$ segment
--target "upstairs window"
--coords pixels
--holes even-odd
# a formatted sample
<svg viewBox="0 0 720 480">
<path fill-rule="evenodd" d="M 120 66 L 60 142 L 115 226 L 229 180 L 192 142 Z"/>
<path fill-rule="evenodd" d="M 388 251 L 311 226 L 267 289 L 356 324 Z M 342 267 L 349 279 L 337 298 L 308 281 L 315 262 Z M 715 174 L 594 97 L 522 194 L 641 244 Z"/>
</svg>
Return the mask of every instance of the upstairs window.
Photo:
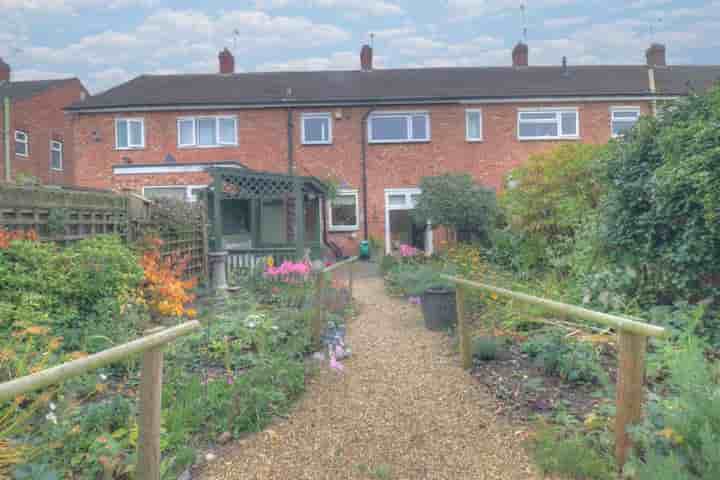
<svg viewBox="0 0 720 480">
<path fill-rule="evenodd" d="M 329 203 L 329 231 L 352 231 L 360 229 L 358 224 L 359 215 L 358 194 L 356 190 L 338 190 L 337 194 Z"/>
<path fill-rule="evenodd" d="M 234 146 L 238 144 L 237 127 L 237 121 L 236 117 L 230 116 L 219 116 L 215 117 L 186 117 L 178 119 L 177 124 L 178 147 L 205 147 Z"/>
<path fill-rule="evenodd" d="M 16 130 L 14 134 L 15 140 L 15 151 L 16 155 L 25 157 L 29 156 L 29 136 L 25 131 Z"/>
<path fill-rule="evenodd" d="M 141 118 L 129 118 L 125 119 L 116 119 L 115 123 L 116 131 L 116 148 L 121 150 L 130 149 L 141 149 L 145 147 L 144 130 L 144 120 Z"/>
<path fill-rule="evenodd" d="M 579 138 L 579 114 L 577 109 L 540 109 L 536 110 L 522 110 L 518 112 L 518 139 L 523 140 L 566 139 L 574 139 Z"/>
<path fill-rule="evenodd" d="M 369 119 L 368 140 L 371 143 L 390 143 L 423 142 L 430 140 L 430 121 L 428 112 L 418 112 L 416 113 L 382 113 L 372 114 Z"/>
<path fill-rule="evenodd" d="M 332 121 L 330 113 L 308 113 L 302 115 L 302 144 L 332 144 Z"/>
<path fill-rule="evenodd" d="M 50 140 L 50 168 L 53 170 L 63 170 L 63 143 L 60 141 Z"/>
<path fill-rule="evenodd" d="M 478 142 L 483 140 L 482 133 L 482 113 L 480 109 L 468 109 L 466 112 L 466 140 L 469 142 Z"/>
<path fill-rule="evenodd" d="M 641 114 L 639 107 L 613 107 L 611 110 L 611 129 L 612 137 L 617 138 L 629 130 L 632 129 L 639 119 Z"/>
</svg>

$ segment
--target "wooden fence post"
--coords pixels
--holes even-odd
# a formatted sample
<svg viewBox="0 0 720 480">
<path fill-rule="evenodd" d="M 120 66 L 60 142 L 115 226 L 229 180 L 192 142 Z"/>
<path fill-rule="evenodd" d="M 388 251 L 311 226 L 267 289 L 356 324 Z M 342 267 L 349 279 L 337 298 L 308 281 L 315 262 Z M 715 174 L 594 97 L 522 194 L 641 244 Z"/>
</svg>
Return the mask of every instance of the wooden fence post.
<svg viewBox="0 0 720 480">
<path fill-rule="evenodd" d="M 316 284 L 316 293 L 317 311 L 312 319 L 311 332 L 313 345 L 318 346 L 320 345 L 322 330 L 325 324 L 324 294 L 325 280 L 324 274 L 322 271 L 318 273 Z"/>
<path fill-rule="evenodd" d="M 350 299 L 352 302 L 353 294 L 353 278 L 354 266 L 354 262 L 350 262 L 348 266 L 349 270 L 349 287 Z"/>
<path fill-rule="evenodd" d="M 472 358 L 470 332 L 465 320 L 465 306 L 464 302 L 465 298 L 465 289 L 460 285 L 456 285 L 456 302 L 457 326 L 462 367 L 466 369 L 472 368 Z"/>
<path fill-rule="evenodd" d="M 626 430 L 627 426 L 640 422 L 644 392 L 644 371 L 646 348 L 646 337 L 620 330 L 618 334 L 619 365 L 617 375 L 615 439 L 616 443 L 616 458 L 619 468 L 623 467 L 627 459 L 628 453 L 632 445 Z"/>
<path fill-rule="evenodd" d="M 139 397 L 139 436 L 137 446 L 137 465 L 136 472 L 138 480 L 160 480 L 160 467 L 161 453 L 160 442 L 161 420 L 161 408 L 163 357 L 162 345 L 142 353 L 141 377 Z"/>
</svg>

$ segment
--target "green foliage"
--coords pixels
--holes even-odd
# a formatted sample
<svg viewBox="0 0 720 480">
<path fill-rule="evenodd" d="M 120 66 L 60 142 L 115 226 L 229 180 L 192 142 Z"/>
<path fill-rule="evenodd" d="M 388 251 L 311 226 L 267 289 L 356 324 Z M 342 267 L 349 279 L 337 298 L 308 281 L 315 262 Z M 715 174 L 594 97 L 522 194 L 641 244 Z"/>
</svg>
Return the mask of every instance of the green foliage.
<svg viewBox="0 0 720 480">
<path fill-rule="evenodd" d="M 476 184 L 470 174 L 447 174 L 433 177 L 424 177 L 421 181 L 420 188 L 422 192 L 419 197 L 415 209 L 410 212 L 417 223 L 423 224 L 429 220 L 435 225 L 440 225 L 460 231 L 473 232 L 482 242 L 487 239 L 496 215 L 496 199 L 494 190 Z"/>
<path fill-rule="evenodd" d="M 436 265 L 411 263 L 399 263 L 392 268 L 386 276 L 386 286 L 390 292 L 410 296 L 421 296 L 429 288 L 433 287 L 452 288 L 451 283 L 441 277 L 442 274 L 453 275 L 452 269 L 444 269 Z"/>
<path fill-rule="evenodd" d="M 707 278 L 720 268 L 720 171 L 717 167 L 717 160 L 720 155 L 720 87 L 716 87 L 706 94 L 691 96 L 675 103 L 657 119 L 645 119 L 619 141 L 612 142 L 607 153 L 606 172 L 608 191 L 603 207 L 604 236 L 612 259 L 622 265 L 630 265 L 640 273 L 644 283 L 655 292 L 656 301 L 663 303 L 700 294 L 708 288 Z"/>
<path fill-rule="evenodd" d="M 579 480 L 613 480 L 617 478 L 614 472 L 614 461 L 605 453 L 599 453 L 586 438 L 576 433 L 566 437 L 559 429 L 545 427 L 538 432 L 531 445 L 531 450 L 534 460 L 543 473 L 555 473 L 567 478 Z"/>
<path fill-rule="evenodd" d="M 697 337 L 689 334 L 680 343 L 679 348 L 667 349 L 669 372 L 668 387 L 672 395 L 663 397 L 652 396 L 647 406 L 647 413 L 643 424 L 632 431 L 638 455 L 630 461 L 629 470 L 636 472 L 638 480 L 655 480 L 659 478 L 678 478 L 695 480 L 720 478 L 720 383 L 716 372 L 705 357 L 702 344 Z M 667 468 L 667 473 L 660 474 L 661 468 Z"/>
<path fill-rule="evenodd" d="M 534 335 L 522 345 L 522 351 L 537 361 L 548 375 L 556 375 L 570 382 L 607 383 L 607 375 L 600 364 L 598 352 L 592 344 L 572 340 L 567 338 L 560 331 L 549 331 L 551 332 Z"/>
<path fill-rule="evenodd" d="M 515 228 L 528 233 L 541 236 L 548 242 L 574 236 L 576 230 L 588 213 L 596 209 L 603 189 L 593 172 L 600 147 L 583 144 L 568 144 L 546 153 L 532 155 L 522 166 L 512 171 L 508 177 L 509 188 L 504 192 L 500 199 L 510 223 Z"/>
<path fill-rule="evenodd" d="M 480 336 L 473 339 L 472 350 L 474 357 L 482 361 L 491 361 L 496 359 L 498 355 L 501 346 L 501 342 L 495 337 Z"/>
<path fill-rule="evenodd" d="M 385 276 L 398 262 L 394 256 L 390 255 L 383 255 L 380 262 L 379 267 L 380 273 Z"/>
</svg>

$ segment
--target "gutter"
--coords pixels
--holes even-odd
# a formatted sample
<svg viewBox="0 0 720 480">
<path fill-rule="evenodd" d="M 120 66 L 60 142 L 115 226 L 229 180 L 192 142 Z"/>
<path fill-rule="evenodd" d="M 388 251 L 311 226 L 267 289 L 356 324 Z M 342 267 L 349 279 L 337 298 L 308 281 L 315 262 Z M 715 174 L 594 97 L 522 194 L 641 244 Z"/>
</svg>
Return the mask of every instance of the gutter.
<svg viewBox="0 0 720 480">
<path fill-rule="evenodd" d="M 287 107 L 287 137 L 288 159 L 288 175 L 292 176 L 294 173 L 294 125 L 292 111 L 292 107 Z"/>
<path fill-rule="evenodd" d="M 3 97 L 3 133 L 4 155 L 4 178 L 6 182 L 11 182 L 11 178 L 10 136 L 11 130 L 10 126 L 11 114 L 11 98 L 6 96 L 7 97 Z"/>
<path fill-rule="evenodd" d="M 367 128 L 369 115 L 376 109 L 376 106 L 371 106 L 362 117 L 361 122 L 361 164 L 362 170 L 363 212 L 364 234 L 364 240 L 368 240 L 369 236 L 368 227 L 368 187 L 367 164 L 366 155 L 367 157 L 368 132 Z"/>
<path fill-rule="evenodd" d="M 655 97 L 656 91 L 655 70 L 652 66 L 648 69 L 648 73 L 649 89 L 650 91 Z M 657 117 L 658 112 L 657 103 L 657 99 L 653 98 L 651 101 L 651 112 L 653 117 Z"/>
</svg>

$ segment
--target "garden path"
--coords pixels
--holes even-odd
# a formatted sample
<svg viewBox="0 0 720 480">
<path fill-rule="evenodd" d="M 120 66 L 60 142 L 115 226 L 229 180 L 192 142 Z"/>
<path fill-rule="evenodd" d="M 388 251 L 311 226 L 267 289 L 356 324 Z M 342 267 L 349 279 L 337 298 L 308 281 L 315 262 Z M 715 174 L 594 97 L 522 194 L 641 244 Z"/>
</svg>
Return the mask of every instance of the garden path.
<svg viewBox="0 0 720 480">
<path fill-rule="evenodd" d="M 525 480 L 538 478 L 521 445 L 523 433 L 496 416 L 489 396 L 474 379 L 460 368 L 457 355 L 450 350 L 446 335 L 425 330 L 418 307 L 386 295 L 380 277 L 358 279 L 354 292 L 361 312 L 349 325 L 347 340 L 353 351 L 352 358 L 345 360 L 345 373 L 332 372 L 325 363 L 318 373 L 310 378 L 307 391 L 289 417 L 226 448 L 203 472 L 202 479 L 248 479 L 309 480 L 340 479 L 445 480 L 480 479 Z"/>
</svg>

